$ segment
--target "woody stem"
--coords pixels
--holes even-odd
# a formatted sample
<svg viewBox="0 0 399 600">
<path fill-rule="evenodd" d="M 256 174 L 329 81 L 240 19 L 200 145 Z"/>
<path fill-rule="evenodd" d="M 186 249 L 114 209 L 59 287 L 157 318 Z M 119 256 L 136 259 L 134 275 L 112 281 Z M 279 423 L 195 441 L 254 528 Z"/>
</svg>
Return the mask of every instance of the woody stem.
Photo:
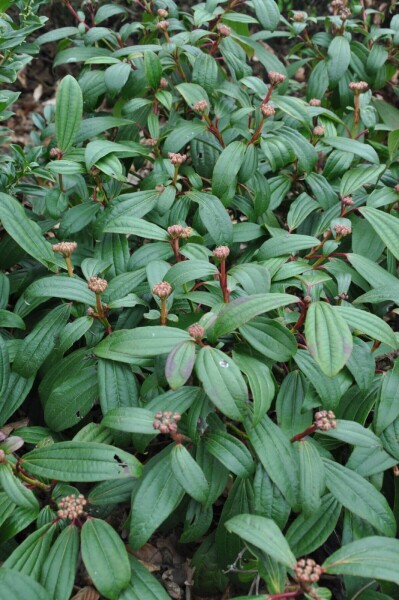
<svg viewBox="0 0 399 600">
<path fill-rule="evenodd" d="M 167 324 L 167 313 L 168 315 L 167 308 L 167 300 L 166 298 L 162 298 L 161 301 L 161 312 L 160 321 L 162 326 L 166 326 Z"/>
<path fill-rule="evenodd" d="M 299 441 L 305 437 L 315 432 L 317 428 L 317 427 L 314 423 L 302 432 L 297 434 L 290 439 L 291 443 L 296 442 L 294 441 Z"/>
</svg>

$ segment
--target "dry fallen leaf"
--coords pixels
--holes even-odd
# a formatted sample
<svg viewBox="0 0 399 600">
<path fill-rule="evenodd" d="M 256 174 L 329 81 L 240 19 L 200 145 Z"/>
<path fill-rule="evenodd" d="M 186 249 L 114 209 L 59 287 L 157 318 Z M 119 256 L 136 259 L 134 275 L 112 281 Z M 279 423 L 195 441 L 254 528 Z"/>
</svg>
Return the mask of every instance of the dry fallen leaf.
<svg viewBox="0 0 399 600">
<path fill-rule="evenodd" d="M 78 593 L 73 596 L 70 600 L 99 600 L 100 596 L 100 595 L 96 589 L 90 586 L 87 586 L 81 589 L 80 589 Z"/>
</svg>

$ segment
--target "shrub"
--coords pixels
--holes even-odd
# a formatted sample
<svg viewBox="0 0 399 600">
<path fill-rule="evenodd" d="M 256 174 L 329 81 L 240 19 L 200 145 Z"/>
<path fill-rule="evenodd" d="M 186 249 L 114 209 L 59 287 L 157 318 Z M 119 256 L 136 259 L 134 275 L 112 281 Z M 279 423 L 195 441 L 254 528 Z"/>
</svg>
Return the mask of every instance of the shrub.
<svg viewBox="0 0 399 600">
<path fill-rule="evenodd" d="M 231 584 L 236 594 L 270 594 L 269 598 L 331 598 L 386 599 L 398 597 L 399 543 L 395 538 L 398 500 L 399 363 L 394 325 L 399 301 L 397 262 L 399 255 L 398 187 L 399 111 L 392 105 L 398 57 L 399 15 L 379 25 L 377 12 L 360 4 L 334 0 L 322 16 L 290 9 L 281 14 L 275 0 L 213 0 L 182 10 L 171 0 L 131 4 L 61 3 L 72 24 L 36 35 L 47 19 L 37 16 L 44 1 L 1 1 L 0 79 L 10 87 L 41 46 L 57 43 L 54 69 L 69 67 L 57 90 L 56 103 L 32 116 L 34 127 L 27 145 L 10 144 L 1 156 L 0 397 L 0 597 L 18 600 L 65 600 L 89 578 L 103 598 L 157 600 L 171 596 L 133 555 L 149 541 L 173 531 L 191 565 L 185 576 L 198 595 L 217 594 Z M 18 93 L 4 90 L 0 100 L 1 119 L 6 122 Z"/>
</svg>

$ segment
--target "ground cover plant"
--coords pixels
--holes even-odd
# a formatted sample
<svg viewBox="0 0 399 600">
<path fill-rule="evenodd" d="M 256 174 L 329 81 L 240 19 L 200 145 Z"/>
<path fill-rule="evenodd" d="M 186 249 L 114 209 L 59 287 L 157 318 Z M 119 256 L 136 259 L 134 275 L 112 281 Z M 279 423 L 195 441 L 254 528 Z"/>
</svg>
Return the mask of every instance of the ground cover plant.
<svg viewBox="0 0 399 600">
<path fill-rule="evenodd" d="M 399 373 L 397 324 L 399 236 L 399 110 L 395 107 L 399 50 L 399 18 L 394 5 L 334 0 L 319 11 L 272 0 L 207 0 L 190 8 L 167 0 L 108 3 L 63 1 L 56 4 L 65 25 L 57 28 L 46 18 L 46 0 L 0 0 L 0 114 L 2 121 L 0 171 L 0 600 L 19 600 L 215 598 L 388 600 L 399 598 L 399 466 Z M 58 84 L 54 101 L 33 114 L 29 140 L 16 144 L 8 124 L 18 97 L 18 78 L 47 52 Z"/>
</svg>

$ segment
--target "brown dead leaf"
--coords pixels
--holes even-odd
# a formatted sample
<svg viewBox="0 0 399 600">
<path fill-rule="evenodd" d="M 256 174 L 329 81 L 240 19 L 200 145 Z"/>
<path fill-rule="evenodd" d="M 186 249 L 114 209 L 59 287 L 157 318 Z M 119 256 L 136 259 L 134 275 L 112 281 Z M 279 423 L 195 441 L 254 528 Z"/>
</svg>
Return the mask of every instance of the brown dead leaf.
<svg viewBox="0 0 399 600">
<path fill-rule="evenodd" d="M 87 586 L 79 590 L 79 592 L 72 597 L 71 600 L 99 600 L 100 596 L 100 595 L 96 589 L 90 586 Z"/>
<path fill-rule="evenodd" d="M 138 550 L 132 553 L 136 558 L 142 562 L 147 569 L 151 572 L 159 570 L 162 563 L 163 562 L 161 553 L 156 547 L 149 543 L 147 543 Z"/>
</svg>

